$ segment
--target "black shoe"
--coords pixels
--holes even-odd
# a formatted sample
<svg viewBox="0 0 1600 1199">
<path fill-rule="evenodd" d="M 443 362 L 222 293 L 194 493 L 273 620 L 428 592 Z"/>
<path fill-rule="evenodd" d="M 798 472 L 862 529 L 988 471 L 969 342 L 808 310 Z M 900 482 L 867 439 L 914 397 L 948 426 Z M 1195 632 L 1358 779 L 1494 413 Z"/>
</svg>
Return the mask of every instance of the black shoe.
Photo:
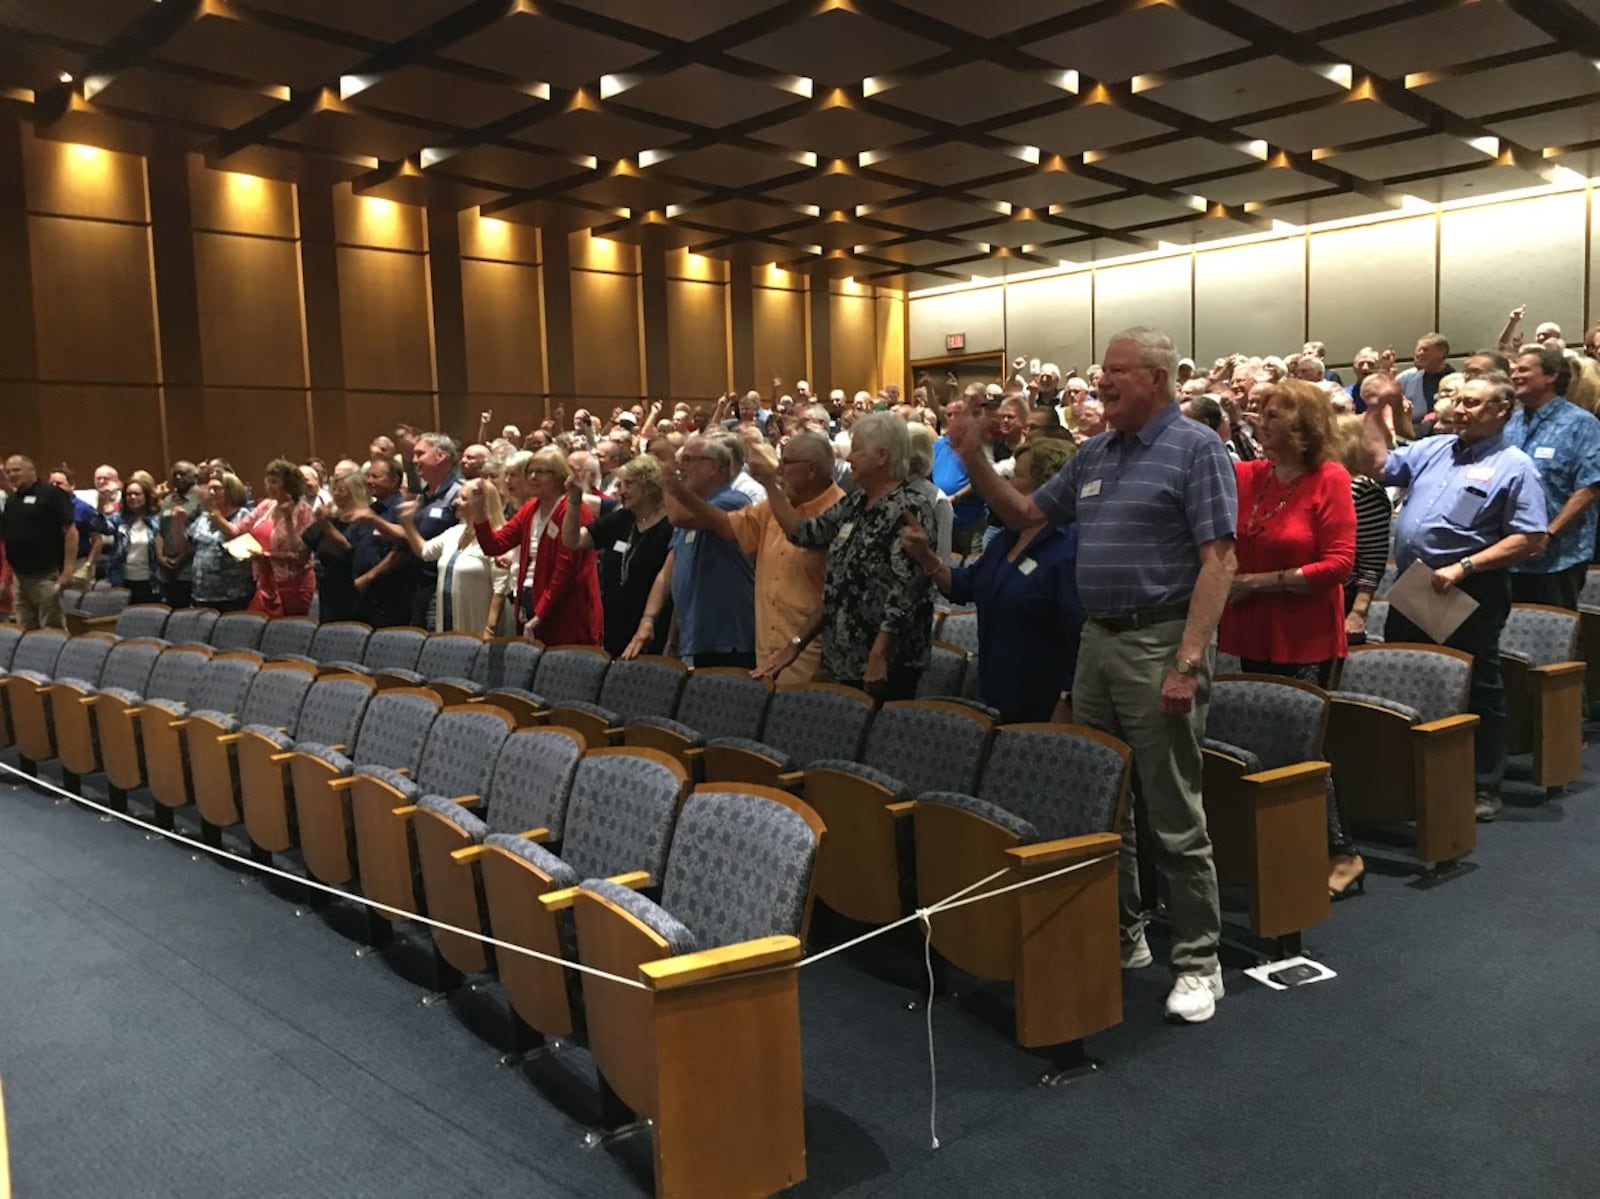
<svg viewBox="0 0 1600 1199">
<path fill-rule="evenodd" d="M 1475 818 L 1478 823 L 1490 823 L 1498 820 L 1503 808 L 1503 804 L 1500 796 L 1495 793 L 1481 792 L 1476 795 L 1475 808 Z"/>
</svg>

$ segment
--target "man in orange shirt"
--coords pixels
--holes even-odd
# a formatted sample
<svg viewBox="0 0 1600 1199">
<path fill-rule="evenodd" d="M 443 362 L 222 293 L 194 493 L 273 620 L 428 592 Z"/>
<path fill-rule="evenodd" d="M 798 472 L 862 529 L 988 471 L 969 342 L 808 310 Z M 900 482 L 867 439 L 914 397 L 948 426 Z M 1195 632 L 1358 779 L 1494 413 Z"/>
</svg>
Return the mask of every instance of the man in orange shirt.
<svg viewBox="0 0 1600 1199">
<path fill-rule="evenodd" d="M 755 560 L 756 660 L 762 668 L 800 648 L 799 658 L 781 671 L 778 682 L 801 683 L 814 681 L 820 673 L 820 638 L 801 648 L 800 636 L 822 603 L 826 552 L 795 547 L 764 501 L 735 511 L 719 510 L 692 492 L 669 471 L 664 498 L 669 519 L 676 527 L 705 529 L 735 543 Z M 788 438 L 779 459 L 779 476 L 802 519 L 824 512 L 845 497 L 833 480 L 833 449 L 826 437 L 808 430 Z"/>
</svg>

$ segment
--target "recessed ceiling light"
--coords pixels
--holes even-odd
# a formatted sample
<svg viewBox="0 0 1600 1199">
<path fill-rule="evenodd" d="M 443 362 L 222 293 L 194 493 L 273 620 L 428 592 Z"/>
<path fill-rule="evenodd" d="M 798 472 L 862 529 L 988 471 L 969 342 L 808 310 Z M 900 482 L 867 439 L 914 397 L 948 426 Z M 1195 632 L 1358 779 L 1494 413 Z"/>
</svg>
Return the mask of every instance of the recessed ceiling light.
<svg viewBox="0 0 1600 1199">
<path fill-rule="evenodd" d="M 60 83 L 67 84 L 73 82 L 74 76 L 69 72 L 64 71 L 59 73 L 58 80 Z"/>
</svg>

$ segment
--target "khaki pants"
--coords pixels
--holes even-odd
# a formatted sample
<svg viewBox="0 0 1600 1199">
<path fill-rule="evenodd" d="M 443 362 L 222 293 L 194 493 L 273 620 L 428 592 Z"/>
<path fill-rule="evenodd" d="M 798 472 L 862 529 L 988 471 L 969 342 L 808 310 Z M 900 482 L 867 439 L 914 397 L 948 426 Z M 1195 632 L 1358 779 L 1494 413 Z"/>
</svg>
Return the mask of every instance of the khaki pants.
<svg viewBox="0 0 1600 1199">
<path fill-rule="evenodd" d="M 60 599 L 59 576 L 55 574 L 37 575 L 19 575 L 15 576 L 14 588 L 15 608 L 18 620 L 25 630 L 41 628 L 65 628 Z"/>
<path fill-rule="evenodd" d="M 1184 627 L 1182 619 L 1116 634 L 1090 619 L 1084 626 L 1072 701 L 1075 720 L 1124 740 L 1132 749 L 1135 778 L 1149 827 L 1141 831 L 1154 837 L 1155 860 L 1168 889 L 1173 969 L 1180 973 L 1210 973 L 1216 969 L 1220 921 L 1218 886 L 1201 794 L 1203 767 L 1201 751 L 1215 648 L 1208 648 L 1193 709 L 1186 717 L 1165 717 L 1160 710 L 1160 686 L 1174 662 Z M 1118 863 L 1123 938 L 1131 938 L 1140 925 L 1144 906 L 1139 895 L 1136 816 L 1129 802 Z"/>
<path fill-rule="evenodd" d="M 94 571 L 89 558 L 79 559 L 74 569 L 69 587 L 74 591 L 87 592 L 92 589 L 94 581 Z"/>
</svg>

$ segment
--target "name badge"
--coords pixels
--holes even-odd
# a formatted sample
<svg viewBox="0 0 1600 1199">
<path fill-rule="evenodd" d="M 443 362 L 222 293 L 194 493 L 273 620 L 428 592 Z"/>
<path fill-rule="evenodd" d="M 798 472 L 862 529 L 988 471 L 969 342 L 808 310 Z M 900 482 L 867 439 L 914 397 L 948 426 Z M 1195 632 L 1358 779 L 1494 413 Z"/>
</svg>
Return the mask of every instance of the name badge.
<svg viewBox="0 0 1600 1199">
<path fill-rule="evenodd" d="M 1080 498 L 1090 498 L 1100 495 L 1102 483 L 1098 478 L 1084 485 L 1081 490 L 1080 494 Z"/>
<path fill-rule="evenodd" d="M 1019 574 L 1025 577 L 1031 575 L 1037 568 L 1037 564 L 1035 560 L 1031 558 L 1025 558 L 1018 563 L 1017 568 Z"/>
<path fill-rule="evenodd" d="M 1471 467 L 1465 474 L 1465 478 L 1470 481 L 1481 482 L 1486 482 L 1492 479 L 1495 469 L 1491 466 Z"/>
<path fill-rule="evenodd" d="M 697 530 L 690 530 L 685 532 L 683 541 L 685 545 L 691 545 L 695 543 L 697 534 Z"/>
<path fill-rule="evenodd" d="M 30 505 L 35 504 L 37 497 L 31 495 L 24 497 L 23 502 L 26 505 Z"/>
<path fill-rule="evenodd" d="M 558 525 L 553 521 L 547 524 L 544 535 L 548 538 L 553 539 L 558 538 L 560 530 Z"/>
<path fill-rule="evenodd" d="M 1534 459 L 1543 460 L 1553 459 L 1555 453 L 1555 447 L 1545 446 L 1535 448 L 1533 455 Z"/>
<path fill-rule="evenodd" d="M 441 506 L 435 506 L 429 510 L 429 518 L 437 520 L 445 518 L 445 509 Z"/>
<path fill-rule="evenodd" d="M 629 546 L 627 540 L 617 540 L 613 545 L 612 549 L 613 553 L 624 554 L 628 552 Z"/>
<path fill-rule="evenodd" d="M 836 534 L 835 541 L 841 543 L 848 541 L 854 530 L 854 522 L 844 522 L 839 528 Z"/>
</svg>

